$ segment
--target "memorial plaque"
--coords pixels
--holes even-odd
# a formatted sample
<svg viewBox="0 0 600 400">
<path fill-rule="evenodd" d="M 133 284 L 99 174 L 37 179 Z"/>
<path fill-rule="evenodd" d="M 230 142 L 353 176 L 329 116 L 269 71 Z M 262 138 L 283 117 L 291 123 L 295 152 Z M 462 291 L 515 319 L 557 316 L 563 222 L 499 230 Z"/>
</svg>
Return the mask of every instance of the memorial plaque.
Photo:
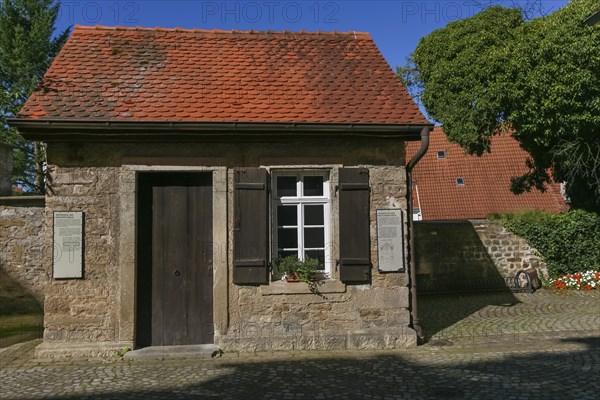
<svg viewBox="0 0 600 400">
<path fill-rule="evenodd" d="M 378 261 L 379 271 L 386 272 L 405 272 L 404 264 L 405 260 L 404 253 L 404 236 L 403 215 L 401 209 L 376 209 L 377 225 Z"/>
<path fill-rule="evenodd" d="M 83 278 L 83 212 L 54 212 L 54 232 L 53 276 L 55 279 L 78 278 Z"/>
</svg>

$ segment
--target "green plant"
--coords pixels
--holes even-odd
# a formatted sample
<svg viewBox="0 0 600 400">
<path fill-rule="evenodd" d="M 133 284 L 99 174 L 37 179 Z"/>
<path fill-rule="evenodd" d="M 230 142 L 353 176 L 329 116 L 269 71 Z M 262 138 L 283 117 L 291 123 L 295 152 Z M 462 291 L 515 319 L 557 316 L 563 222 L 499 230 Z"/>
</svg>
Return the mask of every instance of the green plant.
<svg viewBox="0 0 600 400">
<path fill-rule="evenodd" d="M 0 142 L 14 146 L 13 155 L 13 186 L 21 187 L 26 192 L 44 193 L 46 171 L 44 166 L 46 157 L 45 145 L 41 142 L 26 141 L 19 133 L 16 128 L 8 126 L 7 119 L 16 116 L 27 99 L 36 88 L 40 80 L 69 36 L 71 29 L 70 27 L 61 32 L 55 32 L 55 25 L 61 14 L 60 1 L 46 0 L 2 0 L 0 6 Z"/>
<path fill-rule="evenodd" d="M 117 351 L 117 356 L 121 358 L 125 356 L 124 355 L 128 352 L 132 350 L 128 347 L 123 347 L 121 350 Z"/>
<path fill-rule="evenodd" d="M 507 229 L 522 237 L 533 247 L 538 251 L 546 264 L 550 278 L 558 278 L 563 276 L 591 270 L 600 271 L 600 217 L 597 213 L 578 210 L 574 210 L 567 213 L 559 214 L 537 211 L 527 211 L 511 214 L 501 215 L 499 218 Z"/>
<path fill-rule="evenodd" d="M 407 65 L 398 69 L 398 74 L 413 96 L 419 98 L 431 119 L 440 122 L 449 140 L 458 144 L 471 153 L 481 154 L 489 149 L 491 138 L 499 132 L 509 130 L 529 156 L 526 174 L 512 178 L 511 188 L 516 193 L 543 187 L 552 181 L 564 182 L 571 201 L 576 207 L 600 212 L 600 143 L 598 139 L 600 107 L 600 58 L 597 54 L 600 46 L 600 30 L 597 25 L 589 26 L 582 21 L 599 9 L 599 0 L 570 0 L 567 5 L 545 16 L 528 20 L 520 8 L 492 6 L 470 17 L 451 22 L 421 38 Z"/>
<path fill-rule="evenodd" d="M 284 275 L 288 278 L 296 277 L 301 281 L 310 285 L 316 281 L 316 274 L 319 263 L 317 259 L 306 257 L 306 260 L 300 260 L 294 255 L 281 258 L 275 260 L 276 271 Z"/>
</svg>

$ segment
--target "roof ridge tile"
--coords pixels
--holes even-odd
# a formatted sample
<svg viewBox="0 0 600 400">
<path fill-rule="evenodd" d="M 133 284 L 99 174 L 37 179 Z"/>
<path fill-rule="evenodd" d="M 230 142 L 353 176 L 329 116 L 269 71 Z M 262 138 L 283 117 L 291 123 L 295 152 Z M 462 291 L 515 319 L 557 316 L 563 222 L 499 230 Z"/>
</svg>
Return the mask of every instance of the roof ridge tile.
<svg viewBox="0 0 600 400">
<path fill-rule="evenodd" d="M 212 29 L 173 27 L 166 27 L 158 26 L 154 27 L 134 26 L 136 27 L 119 25 L 112 26 L 106 25 L 87 25 L 75 24 L 75 31 L 85 30 L 90 31 L 148 31 L 171 32 L 179 32 L 216 34 L 237 34 L 260 35 L 278 35 L 287 36 L 296 35 L 301 36 L 305 35 L 314 36 L 324 35 L 331 36 L 352 36 L 356 39 L 360 38 L 367 39 L 371 39 L 370 32 L 348 31 L 324 31 L 320 30 L 314 31 L 303 30 L 297 31 L 285 30 L 281 31 L 275 30 L 265 30 L 267 31 L 249 29 L 251 30 L 225 30 L 216 28 Z"/>
</svg>

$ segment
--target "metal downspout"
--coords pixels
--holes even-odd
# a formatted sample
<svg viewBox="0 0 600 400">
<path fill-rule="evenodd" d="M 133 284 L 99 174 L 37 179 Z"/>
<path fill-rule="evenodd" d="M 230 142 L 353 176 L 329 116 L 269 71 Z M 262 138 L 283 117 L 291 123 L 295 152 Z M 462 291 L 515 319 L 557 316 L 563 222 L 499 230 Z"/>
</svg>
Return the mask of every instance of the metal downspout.
<svg viewBox="0 0 600 400">
<path fill-rule="evenodd" d="M 432 127 L 424 127 L 421 131 L 421 146 L 418 152 L 412 158 L 406 166 L 407 182 L 407 191 L 409 227 L 409 265 L 410 271 L 409 276 L 410 306 L 411 324 L 417 335 L 418 344 L 422 344 L 424 340 L 423 332 L 419 322 L 417 311 L 417 296 L 416 273 L 416 267 L 414 254 L 415 250 L 414 228 L 413 219 L 412 173 L 412 171 L 421 158 L 425 155 L 429 146 L 429 137 Z"/>
</svg>

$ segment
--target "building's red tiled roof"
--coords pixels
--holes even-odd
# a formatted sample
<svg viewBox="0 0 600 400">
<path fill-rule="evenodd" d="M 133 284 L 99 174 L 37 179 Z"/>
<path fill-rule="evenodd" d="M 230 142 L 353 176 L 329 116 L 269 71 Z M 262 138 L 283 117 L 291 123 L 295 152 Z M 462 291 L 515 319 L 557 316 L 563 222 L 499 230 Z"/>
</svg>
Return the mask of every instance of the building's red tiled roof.
<svg viewBox="0 0 600 400">
<path fill-rule="evenodd" d="M 62 50 L 44 77 L 39 89 L 33 94 L 19 114 L 22 119 L 81 119 L 127 121 L 269 122 L 346 123 L 419 124 L 428 123 L 380 53 L 368 33 L 217 31 L 155 28 L 93 27 L 77 26 Z"/>
<path fill-rule="evenodd" d="M 491 153 L 485 153 L 482 157 L 467 155 L 460 146 L 449 142 L 441 127 L 436 127 L 431 134 L 429 150 L 416 166 L 413 172 L 413 180 L 418 193 L 423 220 L 451 220 L 484 218 L 493 213 L 510 212 L 527 209 L 536 209 L 557 212 L 565 211 L 567 207 L 560 193 L 560 184 L 550 184 L 545 192 L 534 190 L 518 195 L 513 194 L 510 190 L 510 178 L 519 176 L 528 171 L 525 162 L 528 155 L 509 134 L 495 135 L 491 142 Z M 420 145 L 419 142 L 408 142 L 407 147 L 407 160 L 416 153 Z M 438 159 L 438 151 L 445 151 L 445 159 Z M 456 183 L 456 178 L 463 178 L 464 186 Z M 417 198 L 414 205 L 417 207 Z"/>
</svg>

